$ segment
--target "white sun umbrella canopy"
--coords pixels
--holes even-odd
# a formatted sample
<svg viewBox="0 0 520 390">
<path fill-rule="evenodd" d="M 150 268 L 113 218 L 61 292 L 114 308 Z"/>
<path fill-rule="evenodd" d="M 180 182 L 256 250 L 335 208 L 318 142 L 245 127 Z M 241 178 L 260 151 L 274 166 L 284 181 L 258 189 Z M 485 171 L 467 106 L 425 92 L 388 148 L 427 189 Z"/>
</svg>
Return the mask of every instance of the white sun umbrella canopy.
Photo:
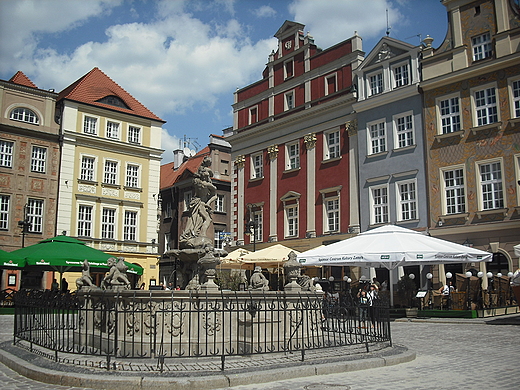
<svg viewBox="0 0 520 390">
<path fill-rule="evenodd" d="M 387 225 L 361 233 L 354 237 L 329 245 L 300 253 L 297 257 L 301 264 L 307 266 L 351 266 L 382 267 L 392 270 L 399 266 L 437 264 L 462 263 L 488 261 L 492 261 L 492 254 L 478 249 L 454 243 L 444 240 L 428 236 L 416 231 L 392 225 Z M 393 306 L 393 284 L 390 280 L 391 298 L 391 303 Z"/>
<path fill-rule="evenodd" d="M 293 251 L 297 254 L 300 253 L 292 249 L 281 244 L 275 244 L 271 246 L 254 252 L 251 252 L 240 259 L 241 262 L 248 263 L 254 263 L 263 267 L 267 266 L 266 264 L 276 265 L 280 265 L 289 259 L 288 255 Z"/>
</svg>

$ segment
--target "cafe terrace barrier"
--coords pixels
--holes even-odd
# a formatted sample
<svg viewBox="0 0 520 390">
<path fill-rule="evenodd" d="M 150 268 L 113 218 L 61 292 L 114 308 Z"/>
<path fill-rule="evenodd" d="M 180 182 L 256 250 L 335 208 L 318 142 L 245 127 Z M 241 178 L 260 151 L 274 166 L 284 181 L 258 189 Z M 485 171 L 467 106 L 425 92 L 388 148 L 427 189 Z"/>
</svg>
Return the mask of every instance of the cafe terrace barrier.
<svg viewBox="0 0 520 390">
<path fill-rule="evenodd" d="M 230 291 L 206 292 L 182 291 L 124 291 L 120 292 L 100 291 L 80 292 L 76 294 L 28 290 L 18 292 L 15 297 L 14 344 L 25 341 L 52 351 L 57 361 L 59 352 L 106 357 L 106 369 L 110 368 L 110 359 L 157 359 L 160 368 L 166 359 L 208 357 L 221 358 L 223 371 L 226 356 L 274 353 L 301 353 L 303 361 L 307 350 L 340 347 L 363 344 L 368 352 L 370 345 L 385 343 L 391 344 L 388 303 L 378 299 L 372 308 L 360 308 L 350 296 L 339 302 L 325 301 L 322 294 L 304 293 L 249 291 L 234 292 Z"/>
</svg>

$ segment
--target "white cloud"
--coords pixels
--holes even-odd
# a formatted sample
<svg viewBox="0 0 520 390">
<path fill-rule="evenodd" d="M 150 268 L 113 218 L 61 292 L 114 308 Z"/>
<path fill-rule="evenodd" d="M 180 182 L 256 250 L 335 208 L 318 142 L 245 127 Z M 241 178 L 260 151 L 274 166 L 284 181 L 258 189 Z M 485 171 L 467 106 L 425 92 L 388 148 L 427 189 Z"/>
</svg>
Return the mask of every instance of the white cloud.
<svg viewBox="0 0 520 390">
<path fill-rule="evenodd" d="M 393 7 L 389 0 L 372 0 L 368 1 L 350 0 L 294 0 L 289 6 L 289 10 L 294 16 L 294 20 L 306 25 L 305 29 L 315 38 L 317 44 L 324 49 L 353 36 L 355 31 L 363 38 L 373 38 L 384 35 L 386 28 L 386 12 L 388 8 L 389 21 L 390 25 L 403 16 Z"/>
<path fill-rule="evenodd" d="M 252 12 L 256 17 L 260 18 L 267 17 L 271 17 L 275 16 L 277 12 L 271 7 L 265 5 L 253 10 Z"/>
<path fill-rule="evenodd" d="M 173 150 L 179 149 L 180 145 L 179 143 L 180 139 L 178 137 L 170 135 L 168 131 L 164 127 L 162 130 L 161 148 L 165 150 L 162 156 L 163 158 L 163 163 L 173 160 Z"/>
</svg>

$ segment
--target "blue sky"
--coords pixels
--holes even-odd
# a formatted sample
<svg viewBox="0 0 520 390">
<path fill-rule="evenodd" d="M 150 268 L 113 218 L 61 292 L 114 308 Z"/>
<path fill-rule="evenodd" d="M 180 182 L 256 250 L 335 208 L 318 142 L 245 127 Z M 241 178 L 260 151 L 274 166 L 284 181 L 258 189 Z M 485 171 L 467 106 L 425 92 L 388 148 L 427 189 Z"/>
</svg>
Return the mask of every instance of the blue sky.
<svg viewBox="0 0 520 390">
<path fill-rule="evenodd" d="M 387 9 L 391 37 L 416 45 L 428 34 L 435 39 L 433 46 L 438 47 L 446 35 L 447 23 L 446 9 L 438 0 L 180 0 L 1 0 L 0 5 L 0 78 L 5 80 L 21 69 L 39 88 L 61 90 L 97 66 L 151 110 L 167 122 L 163 127 L 163 164 L 173 159 L 172 151 L 185 134 L 203 147 L 208 143 L 210 134 L 221 134 L 223 129 L 232 125 L 233 91 L 260 79 L 269 54 L 276 46 L 274 35 L 286 19 L 304 24 L 318 46 L 324 49 L 353 36 L 355 30 L 363 39 L 363 49 L 367 54 L 385 33 L 387 24 Z"/>
</svg>

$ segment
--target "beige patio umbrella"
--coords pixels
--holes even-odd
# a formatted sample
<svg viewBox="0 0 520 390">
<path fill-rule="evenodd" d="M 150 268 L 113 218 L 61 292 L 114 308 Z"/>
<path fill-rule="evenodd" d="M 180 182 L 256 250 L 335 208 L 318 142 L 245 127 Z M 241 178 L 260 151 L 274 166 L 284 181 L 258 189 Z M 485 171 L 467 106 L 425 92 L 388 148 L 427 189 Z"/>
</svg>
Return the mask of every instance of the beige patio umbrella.
<svg viewBox="0 0 520 390">
<path fill-rule="evenodd" d="M 252 269 L 252 264 L 250 265 L 242 262 L 241 260 L 245 254 L 246 255 L 250 253 L 247 249 L 239 248 L 229 253 L 225 257 L 221 257 L 221 262 L 218 268 L 225 269 Z"/>
<path fill-rule="evenodd" d="M 288 260 L 288 256 L 291 251 L 295 252 L 297 254 L 301 253 L 281 244 L 276 244 L 269 247 L 244 255 L 240 261 L 246 263 L 251 264 L 255 264 L 264 268 L 269 267 L 278 267 L 282 266 L 284 262 Z"/>
</svg>

